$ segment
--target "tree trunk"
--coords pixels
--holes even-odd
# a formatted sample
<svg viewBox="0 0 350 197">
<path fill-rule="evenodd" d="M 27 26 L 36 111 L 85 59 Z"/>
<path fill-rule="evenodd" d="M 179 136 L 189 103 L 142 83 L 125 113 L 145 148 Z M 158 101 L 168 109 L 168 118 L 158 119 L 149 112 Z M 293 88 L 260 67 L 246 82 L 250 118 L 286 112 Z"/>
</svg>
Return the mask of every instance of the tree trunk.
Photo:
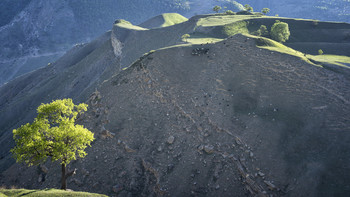
<svg viewBox="0 0 350 197">
<path fill-rule="evenodd" d="M 70 171 L 67 169 L 65 164 L 61 164 L 62 166 L 62 170 L 61 185 L 61 189 L 66 190 L 67 188 L 67 181 L 66 181 L 68 177 L 76 174 L 76 169 L 77 171 L 76 167 L 74 170 Z M 69 171 L 67 174 L 66 171 Z"/>
<path fill-rule="evenodd" d="M 62 170 L 61 185 L 61 189 L 66 190 L 67 186 L 66 179 L 67 178 L 66 175 L 66 165 L 65 164 L 61 164 L 62 166 Z"/>
</svg>

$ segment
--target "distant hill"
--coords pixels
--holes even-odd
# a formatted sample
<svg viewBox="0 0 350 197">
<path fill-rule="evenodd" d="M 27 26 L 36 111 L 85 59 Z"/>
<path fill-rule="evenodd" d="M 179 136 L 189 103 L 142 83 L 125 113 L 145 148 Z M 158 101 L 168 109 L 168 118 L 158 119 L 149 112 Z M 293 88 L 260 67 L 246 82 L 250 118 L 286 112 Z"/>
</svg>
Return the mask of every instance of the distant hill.
<svg viewBox="0 0 350 197">
<path fill-rule="evenodd" d="M 55 61 L 76 44 L 89 42 L 110 29 L 114 21 L 119 18 L 123 18 L 131 21 L 135 23 L 141 23 L 146 19 L 167 12 L 181 12 L 187 8 L 180 1 L 166 0 L 147 0 L 146 4 L 144 0 L 125 1 L 127 0 L 106 0 L 102 1 L 96 0 L 87 1 L 83 0 L 70 1 L 52 0 L 27 0 L 11 1 L 5 0 L 0 2 L 0 12 L 2 16 L 2 25 L 0 28 L 0 85 L 16 77 L 37 69 Z"/>
<path fill-rule="evenodd" d="M 221 12 L 231 10 L 236 12 L 244 9 L 243 5 L 248 3 L 252 5 L 255 11 L 260 12 L 262 8 L 269 7 L 271 10 L 268 15 L 274 15 L 278 14 L 285 17 L 291 17 L 315 19 L 326 21 L 334 21 L 349 22 L 349 16 L 350 2 L 345 0 L 319 1 L 283 1 L 272 0 L 268 1 L 254 0 L 241 1 L 227 0 L 146 0 L 135 0 L 131 1 L 121 0 L 92 0 L 88 1 L 82 0 L 67 1 L 53 0 L 48 1 L 42 0 L 4 0 L 0 2 L 0 85 L 5 83 L 14 78 L 47 65 L 55 61 L 60 57 L 75 44 L 89 42 L 110 29 L 110 25 L 115 19 L 122 18 L 135 24 L 139 24 L 149 18 L 165 13 L 177 12 L 188 18 L 194 15 L 214 13 L 212 9 L 216 4 L 222 7 Z"/>
<path fill-rule="evenodd" d="M 76 102 L 85 102 L 90 105 L 88 111 L 79 122 L 93 132 L 96 138 L 86 157 L 71 163 L 69 167 L 78 169 L 76 176 L 69 179 L 68 188 L 119 196 L 189 196 L 225 196 L 229 195 L 242 196 L 343 196 L 349 193 L 349 172 L 350 154 L 349 150 L 350 84 L 350 61 L 346 31 L 350 31 L 350 25 L 346 23 L 335 23 L 256 15 L 242 15 L 234 14 L 197 15 L 184 22 L 170 26 L 150 29 L 138 26 L 125 20 L 116 20 L 112 29 L 88 44 L 77 45 L 56 62 L 15 79 L 0 87 L 0 185 L 30 188 L 53 188 L 57 186 L 60 175 L 59 164 L 46 162 L 47 172 L 37 167 L 28 167 L 14 163 L 8 150 L 13 146 L 11 130 L 33 120 L 38 105 L 60 98 L 72 98 Z M 251 35 L 263 24 L 269 29 L 276 19 L 290 24 L 291 38 L 284 44 L 273 41 L 268 35 L 264 37 Z M 330 53 L 324 55 L 316 55 L 315 49 L 320 48 Z M 157 19 L 147 25 L 154 28 L 161 24 Z M 183 34 L 189 34 L 190 38 L 182 39 Z"/>
</svg>

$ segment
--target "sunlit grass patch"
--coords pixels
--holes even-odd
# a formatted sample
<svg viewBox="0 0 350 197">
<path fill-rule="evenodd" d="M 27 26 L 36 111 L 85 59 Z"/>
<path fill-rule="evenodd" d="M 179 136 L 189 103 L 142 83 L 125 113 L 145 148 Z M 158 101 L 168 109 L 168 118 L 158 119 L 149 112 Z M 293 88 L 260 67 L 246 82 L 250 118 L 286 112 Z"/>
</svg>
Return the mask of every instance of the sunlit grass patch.
<svg viewBox="0 0 350 197">
<path fill-rule="evenodd" d="M 0 197 L 11 197 L 17 197 L 21 196 L 30 197 L 108 197 L 105 195 L 85 192 L 75 191 L 68 191 L 56 189 L 33 190 L 27 189 L 0 189 Z"/>
<path fill-rule="evenodd" d="M 321 55 L 307 55 L 306 57 L 314 61 L 322 63 L 328 63 L 344 67 L 350 69 L 350 57 L 348 56 L 332 55 L 328 54 L 325 54 Z"/>
<path fill-rule="evenodd" d="M 161 27 L 165 27 L 170 26 L 184 22 L 188 20 L 187 18 L 177 13 L 166 13 L 162 15 L 164 19 L 165 22 L 161 25 Z"/>
<path fill-rule="evenodd" d="M 149 30 L 145 28 L 144 28 L 134 25 L 128 21 L 121 19 L 120 19 L 116 21 L 115 25 L 116 25 L 123 28 L 135 30 Z"/>
<path fill-rule="evenodd" d="M 200 19 L 197 23 L 198 26 L 208 27 L 211 26 L 221 26 L 236 22 L 249 19 L 256 18 L 256 16 L 254 15 L 221 15 L 217 16 L 211 16 L 203 18 Z M 267 16 L 263 16 L 264 18 Z"/>
<path fill-rule="evenodd" d="M 190 37 L 185 40 L 182 40 L 192 44 L 200 44 L 215 43 L 223 40 L 224 39 L 216 38 L 203 34 L 198 33 L 190 35 Z"/>
</svg>

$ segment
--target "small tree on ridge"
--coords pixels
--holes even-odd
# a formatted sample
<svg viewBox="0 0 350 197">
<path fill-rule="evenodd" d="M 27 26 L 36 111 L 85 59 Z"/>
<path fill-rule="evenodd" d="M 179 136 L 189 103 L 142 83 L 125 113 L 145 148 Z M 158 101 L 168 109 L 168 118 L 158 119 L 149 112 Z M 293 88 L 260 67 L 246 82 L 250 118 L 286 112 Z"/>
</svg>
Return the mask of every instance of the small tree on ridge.
<svg viewBox="0 0 350 197">
<path fill-rule="evenodd" d="M 246 11 L 251 12 L 253 12 L 253 9 L 249 4 L 245 4 L 244 7 L 246 10 Z"/>
<path fill-rule="evenodd" d="M 189 34 L 185 34 L 180 37 L 187 42 L 187 39 L 191 36 Z"/>
<path fill-rule="evenodd" d="M 263 8 L 261 12 L 262 13 L 266 15 L 266 14 L 270 12 L 270 9 L 268 8 Z"/>
<path fill-rule="evenodd" d="M 217 14 L 222 8 L 220 6 L 216 5 L 213 9 L 213 12 L 214 10 Z"/>
</svg>

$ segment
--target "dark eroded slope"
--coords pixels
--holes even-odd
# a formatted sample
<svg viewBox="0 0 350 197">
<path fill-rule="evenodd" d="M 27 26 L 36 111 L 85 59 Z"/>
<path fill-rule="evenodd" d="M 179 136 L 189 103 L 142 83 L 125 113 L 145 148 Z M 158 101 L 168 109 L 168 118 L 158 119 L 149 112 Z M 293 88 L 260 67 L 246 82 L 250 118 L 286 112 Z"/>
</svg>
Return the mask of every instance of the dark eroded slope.
<svg viewBox="0 0 350 197">
<path fill-rule="evenodd" d="M 144 57 L 125 70 L 102 84 L 89 100 L 90 107 L 83 123 L 94 132 L 97 138 L 85 159 L 72 163 L 72 167 L 77 167 L 80 171 L 70 183 L 70 188 L 77 190 L 85 190 L 121 196 L 151 196 L 155 195 L 182 196 L 266 196 L 343 196 L 349 193 L 350 133 L 349 110 L 349 81 L 342 76 L 325 69 L 313 66 L 295 57 L 257 48 L 254 40 L 239 35 L 218 43 L 200 46 L 176 47 L 157 51 Z M 10 177 L 7 184 L 16 183 L 21 186 L 30 187 L 55 187 L 58 183 L 59 172 L 58 165 L 47 163 L 49 170 L 45 180 L 39 179 L 43 173 L 33 168 L 19 174 L 17 164 L 2 175 Z M 208 54 L 192 55 L 193 49 L 198 47 L 210 50 Z M 96 99 L 96 95 L 101 95 L 102 99 Z M 24 179 L 30 175 L 30 180 Z"/>
</svg>

